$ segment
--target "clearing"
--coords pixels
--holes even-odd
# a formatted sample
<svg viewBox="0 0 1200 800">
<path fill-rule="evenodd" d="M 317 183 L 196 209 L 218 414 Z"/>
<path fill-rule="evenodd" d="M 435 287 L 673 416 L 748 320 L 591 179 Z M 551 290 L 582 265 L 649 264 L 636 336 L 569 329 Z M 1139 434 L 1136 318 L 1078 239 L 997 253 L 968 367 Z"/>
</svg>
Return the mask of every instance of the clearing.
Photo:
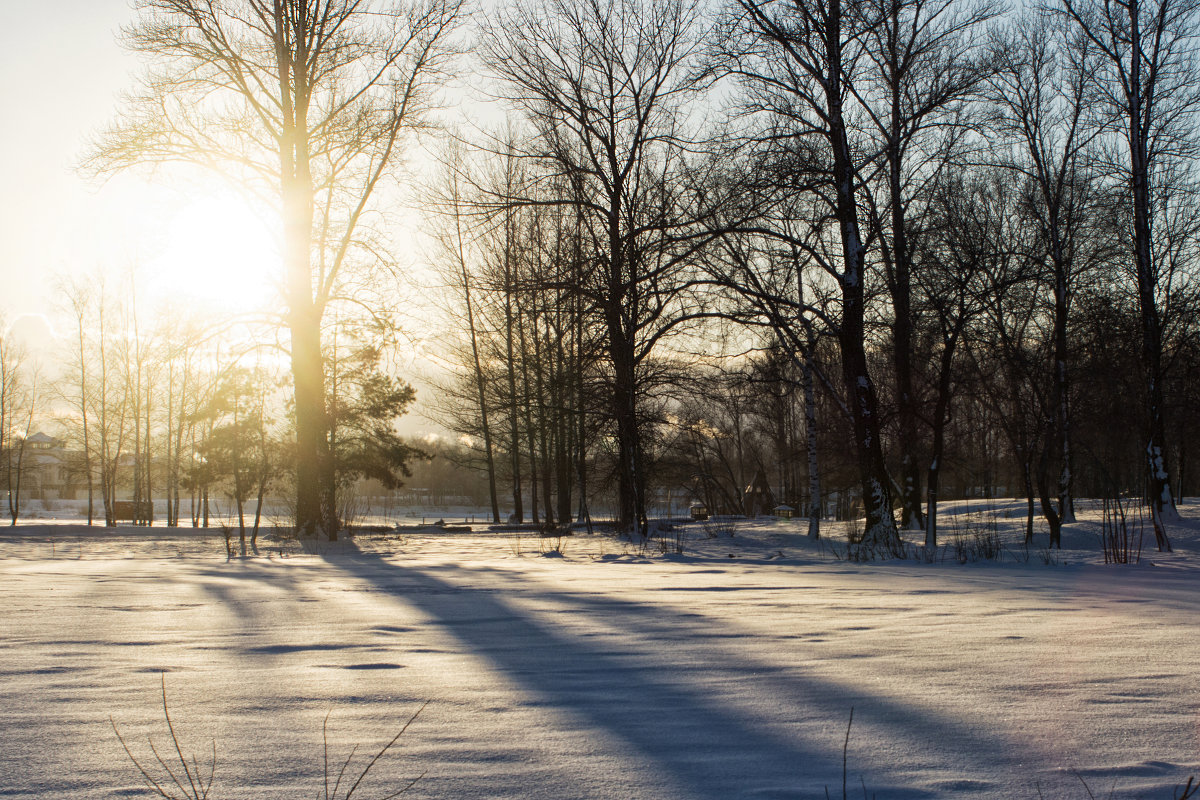
<svg viewBox="0 0 1200 800">
<path fill-rule="evenodd" d="M 804 538 L 804 520 L 685 525 L 680 555 L 673 539 L 641 548 L 605 536 L 580 534 L 557 541 L 490 532 L 380 534 L 310 550 L 264 540 L 258 556 L 227 558 L 217 532 L 30 524 L 0 533 L 0 726 L 0 798 L 149 797 L 109 723 L 114 720 L 135 756 L 157 775 L 148 736 L 169 765 L 175 756 L 162 716 L 161 680 L 184 752 L 194 754 L 205 773 L 215 743 L 214 800 L 313 797 L 323 790 L 322 724 L 327 714 L 331 773 L 358 744 L 353 774 L 425 703 L 429 703 L 354 796 L 383 797 L 421 775 L 406 798 L 697 799 L 842 797 L 843 740 L 853 707 L 848 759 L 849 796 L 881 798 L 1083 798 L 1089 795 L 1166 800 L 1200 765 L 1200 505 L 1186 505 L 1172 531 L 1176 553 L 1153 552 L 1151 534 L 1138 565 L 1104 566 L 1098 544 L 1100 511 L 1085 502 L 1080 523 L 1065 529 L 1062 555 L 1016 545 L 1022 504 L 1000 503 L 956 517 L 950 502 L 943 516 L 946 542 L 998 534 L 1006 544 L 1000 560 L 960 564 L 950 543 L 939 562 L 848 563 Z M 826 524 L 827 535 L 844 542 L 841 525 Z"/>
</svg>

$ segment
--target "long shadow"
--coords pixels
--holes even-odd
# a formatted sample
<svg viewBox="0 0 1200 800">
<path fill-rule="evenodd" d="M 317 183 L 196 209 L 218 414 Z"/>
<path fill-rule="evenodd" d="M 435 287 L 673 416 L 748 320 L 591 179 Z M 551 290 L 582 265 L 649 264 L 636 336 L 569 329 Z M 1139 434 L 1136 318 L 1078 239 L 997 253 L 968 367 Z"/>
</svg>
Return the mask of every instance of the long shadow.
<svg viewBox="0 0 1200 800">
<path fill-rule="evenodd" d="M 263 611 L 270 608 L 275 598 L 257 598 L 249 601 L 236 590 L 237 583 L 244 582 L 266 585 L 289 592 L 294 600 L 301 593 L 295 579 L 288 571 L 263 569 L 258 563 L 234 561 L 221 567 L 203 566 L 196 569 L 196 586 L 210 597 L 212 601 L 229 610 L 244 624 L 268 621 L 271 617 Z"/>
<path fill-rule="evenodd" d="M 458 570 L 492 585 L 503 585 L 506 595 L 532 600 L 539 598 L 578 617 L 620 621 L 621 629 L 647 642 L 685 639 L 694 651 L 702 651 L 706 667 L 719 669 L 729 674 L 751 674 L 761 693 L 815 710 L 832 722 L 845 719 L 849 707 L 855 706 L 855 728 L 870 727 L 888 732 L 892 740 L 927 750 L 933 745 L 953 754 L 953 767 L 961 772 L 976 764 L 983 772 L 1008 758 L 1012 762 L 1014 775 L 1027 769 L 1032 755 L 1025 751 L 1018 760 L 1010 757 L 1003 733 L 992 730 L 987 719 L 973 726 L 965 718 L 964 707 L 948 709 L 949 713 L 900 701 L 888 691 L 895 685 L 886 681 L 869 686 L 850 678 L 843 681 L 816 674 L 802 664 L 759 661 L 736 649 L 739 641 L 753 638 L 755 634 L 746 629 L 731 628 L 723 619 L 647 602 L 635 602 L 607 593 L 549 590 L 543 585 L 525 589 L 514 571 L 479 566 Z M 839 632 L 834 629 L 818 631 L 817 643 Z M 760 585 L 743 589 L 748 592 L 763 591 Z M 878 765 L 883 771 L 892 766 L 884 762 Z M 938 664 L 931 660 L 930 671 L 935 672 Z M 814 619 L 815 626 L 822 627 L 822 620 Z"/>
<path fill-rule="evenodd" d="M 487 659 L 544 707 L 580 719 L 604 735 L 622 742 L 655 767 L 655 777 L 690 798 L 718 800 L 740 797 L 820 797 L 841 778 L 843 724 L 851 704 L 865 693 L 816 676 L 798 676 L 714 650 L 713 661 L 695 665 L 658 650 L 656 663 L 641 652 L 616 652 L 536 620 L 503 600 L 503 591 L 465 586 L 440 578 L 436 568 L 412 569 L 369 554 L 347 550 L 328 558 L 331 564 L 390 593 L 431 616 L 475 655 Z M 958 738 L 951 750 L 967 760 L 993 764 L 1007 748 L 965 725 L 871 694 L 867 720 L 894 735 L 892 757 L 931 734 Z M 572 596 L 540 590 L 536 594 L 619 619 L 626 631 L 640 628 L 646 642 L 661 637 L 664 649 L 691 625 L 694 634 L 719 639 L 713 630 L 702 633 L 695 619 L 663 619 L 664 608 L 593 596 Z M 746 681 L 765 681 L 770 688 L 753 695 L 753 703 L 769 703 L 755 714 L 733 699 L 722 705 L 720 696 L 739 692 L 690 685 L 687 672 L 719 662 L 721 675 L 742 675 Z M 798 721 L 816 716 L 827 720 L 828 740 L 804 742 Z M 961 773 L 964 763 L 929 763 L 929 753 L 917 756 L 904 755 L 909 767 L 949 767 Z M 931 797 L 928 791 L 891 784 L 885 790 L 889 798 Z M 858 758 L 851 770 L 887 780 L 888 766 L 873 767 Z"/>
<path fill-rule="evenodd" d="M 833 724 L 844 719 L 850 706 L 855 706 L 856 726 L 869 726 L 888 731 L 894 741 L 920 747 L 925 742 L 951 745 L 956 771 L 974 763 L 984 770 L 1007 758 L 1004 740 L 965 723 L 960 715 L 951 716 L 898 701 L 886 692 L 891 684 L 884 683 L 882 692 L 851 682 L 816 675 L 799 664 L 764 663 L 732 649 L 738 641 L 754 637 L 750 631 L 729 629 L 722 620 L 648 603 L 633 602 L 605 593 L 547 590 L 543 585 L 529 591 L 513 583 L 515 576 L 511 571 L 486 567 L 454 568 L 461 574 L 466 572 L 493 584 L 508 581 L 504 590 L 507 595 L 540 599 L 573 609 L 582 618 L 619 620 L 621 628 L 647 642 L 684 640 L 703 652 L 705 668 L 717 668 L 728 674 L 745 674 L 761 687 L 760 693 L 814 709 Z M 1013 773 L 1030 759 L 1030 753 L 1024 753 L 1019 762 L 1013 761 Z M 883 771 L 895 765 L 878 764 Z M 763 587 L 751 587 L 746 591 L 758 591 Z M 433 567 L 430 572 L 449 568 Z"/>
</svg>

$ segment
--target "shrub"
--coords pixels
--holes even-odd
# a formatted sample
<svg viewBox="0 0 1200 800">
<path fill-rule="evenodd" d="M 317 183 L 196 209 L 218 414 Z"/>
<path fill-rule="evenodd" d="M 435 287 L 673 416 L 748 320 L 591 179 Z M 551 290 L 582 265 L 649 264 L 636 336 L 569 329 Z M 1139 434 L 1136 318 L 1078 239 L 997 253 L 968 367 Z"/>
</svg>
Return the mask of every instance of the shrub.
<svg viewBox="0 0 1200 800">
<path fill-rule="evenodd" d="M 735 520 L 728 518 L 713 517 L 703 523 L 706 537 L 711 539 L 716 538 L 734 538 L 737 532 L 737 524 Z"/>
<path fill-rule="evenodd" d="M 1130 500 L 1123 503 L 1119 495 L 1112 498 L 1104 498 L 1103 503 L 1102 522 L 1100 535 L 1105 564 L 1126 564 L 1139 562 L 1143 542 L 1145 525 L 1142 503 L 1135 504 L 1136 512 L 1136 520 L 1129 520 Z"/>
<path fill-rule="evenodd" d="M 212 740 L 212 748 L 207 767 L 203 767 L 194 755 L 186 755 L 171 718 L 167 697 L 164 672 L 162 679 L 162 712 L 172 747 L 164 756 L 151 740 L 147 740 L 154 760 L 140 759 L 135 755 L 110 715 L 110 723 L 118 740 L 148 789 L 164 800 L 207 800 L 213 785 L 216 771 L 216 740 Z M 319 800 L 351 800 L 378 761 L 393 748 L 429 703 L 426 702 L 412 714 L 392 739 L 377 751 L 357 773 L 349 772 L 357 747 L 344 760 L 331 765 L 327 733 L 328 713 L 322 725 L 323 755 L 323 785 L 316 795 Z M 424 777 L 424 772 L 397 791 L 388 794 L 380 800 L 391 800 L 404 794 Z M 331 770 L 331 766 L 337 769 L 336 775 Z"/>
</svg>

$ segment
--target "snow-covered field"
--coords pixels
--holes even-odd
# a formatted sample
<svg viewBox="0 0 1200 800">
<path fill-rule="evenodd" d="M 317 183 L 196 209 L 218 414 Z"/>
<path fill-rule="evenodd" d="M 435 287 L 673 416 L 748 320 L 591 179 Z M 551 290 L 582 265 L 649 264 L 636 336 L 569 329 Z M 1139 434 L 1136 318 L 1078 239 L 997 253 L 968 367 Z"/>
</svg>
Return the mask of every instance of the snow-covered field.
<svg viewBox="0 0 1200 800">
<path fill-rule="evenodd" d="M 1149 533 L 1140 565 L 1104 566 L 1097 542 L 1099 512 L 1085 505 L 1081 523 L 1066 529 L 1062 556 L 1044 557 L 1042 535 L 1027 556 L 1015 543 L 1021 505 L 1002 503 L 954 522 L 965 539 L 994 530 L 1006 538 L 1001 560 L 960 564 L 950 544 L 937 562 L 848 563 L 804 538 L 804 522 L 762 521 L 686 526 L 680 554 L 597 535 L 542 541 L 530 534 L 413 532 L 365 537 L 310 552 L 264 540 L 257 556 L 227 558 L 216 533 L 30 524 L 0 534 L 0 798 L 149 797 L 113 730 L 114 721 L 134 754 L 157 775 L 148 736 L 168 765 L 177 763 L 160 705 L 163 674 L 175 731 L 205 772 L 215 743 L 214 798 L 323 798 L 322 723 L 327 714 L 331 773 L 357 743 L 354 773 L 424 704 L 429 703 L 353 796 L 372 800 L 419 779 L 406 798 L 698 799 L 842 797 L 843 741 L 854 709 L 847 753 L 849 796 L 887 798 L 1078 798 L 1097 797 L 1167 799 L 1200 764 L 1200 506 L 1187 505 L 1173 531 L 1175 554 L 1156 553 Z M 829 538 L 843 540 L 841 525 L 827 524 Z"/>
</svg>

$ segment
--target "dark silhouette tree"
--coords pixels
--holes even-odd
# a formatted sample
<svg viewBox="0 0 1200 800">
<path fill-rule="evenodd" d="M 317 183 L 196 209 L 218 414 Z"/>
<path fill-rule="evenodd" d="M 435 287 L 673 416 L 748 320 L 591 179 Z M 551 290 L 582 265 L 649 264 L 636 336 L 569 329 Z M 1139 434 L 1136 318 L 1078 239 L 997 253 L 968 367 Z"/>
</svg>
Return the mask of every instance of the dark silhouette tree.
<svg viewBox="0 0 1200 800">
<path fill-rule="evenodd" d="M 497 197 L 497 203 L 549 204 L 577 209 L 586 267 L 575 286 L 605 335 L 604 352 L 610 387 L 609 413 L 616 431 L 618 516 L 621 527 L 646 535 L 647 527 L 647 413 L 644 407 L 651 356 L 664 339 L 703 312 L 687 270 L 689 258 L 709 234 L 696 225 L 705 205 L 697 192 L 689 192 L 692 153 L 700 147 L 688 104 L 698 100 L 707 83 L 700 65 L 703 15 L 697 3 L 656 0 L 551 0 L 544 7 L 510 6 L 486 23 L 483 59 L 500 80 L 501 92 L 528 124 L 529 135 L 514 145 L 518 157 L 540 165 L 536 190 L 526 185 L 516 197 Z"/>
<path fill-rule="evenodd" d="M 1196 156 L 1195 120 L 1200 107 L 1197 55 L 1200 4 L 1193 0 L 1063 0 L 1056 6 L 1098 50 L 1097 68 L 1092 76 L 1117 148 L 1111 165 L 1122 178 L 1129 197 L 1131 245 L 1141 323 L 1142 367 L 1145 381 L 1146 425 L 1145 464 L 1156 541 L 1159 550 L 1171 550 L 1165 520 L 1175 513 L 1169 471 L 1165 418 L 1162 303 L 1165 246 L 1158 234 L 1166 227 L 1163 184 L 1179 174 L 1178 166 Z"/>
<path fill-rule="evenodd" d="M 867 307 L 868 249 L 862 207 L 868 179 L 876 160 L 852 122 L 863 107 L 855 83 L 862 79 L 869 35 L 884 23 L 878 12 L 865 2 L 834 0 L 796 0 L 784 4 L 738 0 L 721 55 L 726 69 L 741 81 L 747 92 L 744 105 L 764 119 L 756 139 L 771 153 L 777 175 L 774 188 L 789 201 L 797 193 L 812 192 L 823 210 L 815 219 L 817 235 L 790 238 L 833 279 L 840 297 L 833 331 L 839 344 L 843 387 L 854 428 L 854 445 L 866 518 L 863 543 L 887 553 L 900 545 L 893 512 L 891 482 L 884 462 L 879 404 L 875 383 L 868 367 L 865 324 Z"/>
</svg>

